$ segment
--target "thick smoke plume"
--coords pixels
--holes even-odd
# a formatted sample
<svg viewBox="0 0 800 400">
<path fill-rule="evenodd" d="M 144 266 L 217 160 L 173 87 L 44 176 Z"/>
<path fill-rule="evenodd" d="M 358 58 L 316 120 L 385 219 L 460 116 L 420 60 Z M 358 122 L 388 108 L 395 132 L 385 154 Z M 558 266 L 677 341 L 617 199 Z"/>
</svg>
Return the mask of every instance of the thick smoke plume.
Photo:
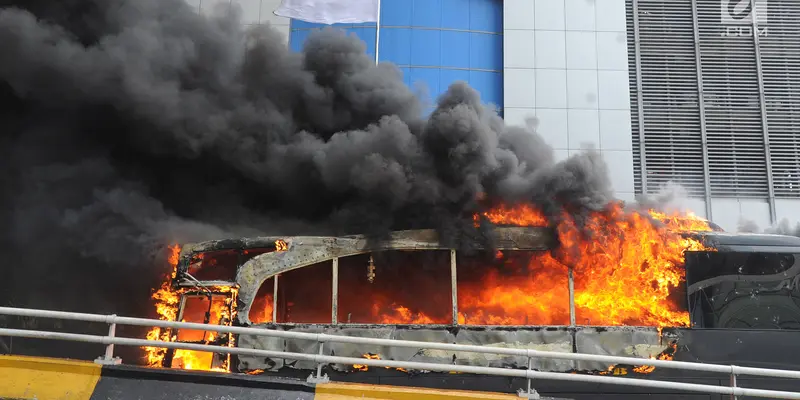
<svg viewBox="0 0 800 400">
<path fill-rule="evenodd" d="M 287 51 L 284 37 L 267 27 L 242 29 L 237 10 L 222 6 L 214 16 L 201 16 L 181 0 L 108 0 L 20 1 L 0 0 L 0 37 L 3 59 L 0 63 L 0 252 L 3 256 L 0 303 L 121 314 L 143 314 L 150 311 L 149 292 L 161 276 L 166 244 L 238 235 L 371 233 L 378 236 L 392 229 L 437 228 L 453 246 L 463 246 L 478 235 L 470 219 L 482 199 L 533 202 L 555 218 L 564 207 L 576 211 L 600 208 L 613 198 L 606 168 L 599 154 L 588 152 L 555 164 L 550 147 L 528 127 L 511 127 L 480 101 L 479 94 L 464 83 L 455 83 L 438 100 L 431 116 L 422 119 L 422 105 L 392 64 L 375 65 L 359 40 L 329 29 L 310 35 L 301 55 Z"/>
</svg>

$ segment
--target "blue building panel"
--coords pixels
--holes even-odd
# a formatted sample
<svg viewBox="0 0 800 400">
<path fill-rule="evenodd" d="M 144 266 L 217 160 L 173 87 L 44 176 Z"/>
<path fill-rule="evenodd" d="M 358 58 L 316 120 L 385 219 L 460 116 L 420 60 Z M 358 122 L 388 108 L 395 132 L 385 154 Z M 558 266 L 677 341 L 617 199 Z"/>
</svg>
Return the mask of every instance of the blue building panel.
<svg viewBox="0 0 800 400">
<path fill-rule="evenodd" d="M 502 0 L 381 0 L 380 48 L 379 60 L 395 63 L 403 73 L 405 83 L 415 89 L 422 85 L 424 93 L 430 97 L 422 100 L 433 104 L 452 82 L 463 80 L 479 91 L 484 102 L 494 104 L 501 109 L 503 105 L 503 73 Z M 369 55 L 374 57 L 376 40 L 376 23 L 359 24 L 333 24 L 364 41 Z M 311 30 L 323 27 L 324 25 L 292 20 L 290 30 L 290 48 L 294 51 L 300 51 Z"/>
</svg>

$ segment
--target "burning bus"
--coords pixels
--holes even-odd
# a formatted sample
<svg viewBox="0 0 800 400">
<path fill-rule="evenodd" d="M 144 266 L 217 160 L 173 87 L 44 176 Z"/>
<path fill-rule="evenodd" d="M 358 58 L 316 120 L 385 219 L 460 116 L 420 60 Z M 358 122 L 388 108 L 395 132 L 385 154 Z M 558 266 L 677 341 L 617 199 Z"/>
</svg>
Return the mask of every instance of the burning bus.
<svg viewBox="0 0 800 400">
<path fill-rule="evenodd" d="M 309 332 L 611 355 L 730 363 L 730 344 L 741 351 L 734 356 L 738 363 L 786 366 L 787 353 L 765 348 L 763 338 L 800 328 L 800 265 L 794 259 L 800 252 L 800 237 L 725 233 L 711 223 L 695 217 L 633 212 L 612 205 L 608 210 L 590 215 L 580 227 L 566 216 L 558 226 L 551 226 L 532 207 L 498 208 L 476 216 L 476 223 L 486 221 L 495 225 L 490 231 L 491 249 L 461 250 L 444 245 L 434 230 L 396 231 L 386 240 L 374 241 L 364 236 L 318 237 L 311 236 L 242 238 L 190 244 L 172 248 L 175 271 L 154 295 L 162 319 Z M 316 368 L 309 362 L 148 348 L 148 361 L 152 366 L 248 373 Z M 528 360 L 506 356 L 388 348 L 329 343 L 325 350 L 338 356 L 459 363 L 469 365 L 526 368 Z M 250 335 L 227 335 L 187 330 L 152 330 L 147 338 L 306 353 L 315 351 L 316 343 Z M 624 368 L 595 362 L 533 359 L 535 370 L 590 373 L 652 373 L 653 367 Z M 367 369 L 359 365 L 331 365 L 332 370 L 345 373 Z"/>
</svg>

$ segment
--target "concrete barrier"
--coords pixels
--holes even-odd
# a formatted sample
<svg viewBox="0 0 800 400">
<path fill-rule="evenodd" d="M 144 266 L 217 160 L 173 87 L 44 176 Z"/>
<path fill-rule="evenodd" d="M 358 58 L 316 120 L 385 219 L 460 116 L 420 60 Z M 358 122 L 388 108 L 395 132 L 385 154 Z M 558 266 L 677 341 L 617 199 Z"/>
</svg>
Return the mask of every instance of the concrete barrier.
<svg viewBox="0 0 800 400">
<path fill-rule="evenodd" d="M 492 400 L 502 400 L 521 399 L 516 395 L 469 391 L 429 389 L 409 387 L 347 383 L 327 383 L 316 385 L 315 399 L 322 400 L 355 399 L 355 398 L 368 399 L 407 400 L 446 400 L 450 399 L 467 400 L 483 399 Z"/>
<path fill-rule="evenodd" d="M 411 400 L 429 400 L 518 399 L 515 395 L 479 392 L 349 383 L 339 383 L 311 384 L 302 379 L 287 378 L 265 375 L 252 376 L 243 374 L 231 374 L 122 366 L 103 366 L 90 362 L 34 357 L 0 356 L 0 399 L 73 400 L 192 400 L 200 399 L 252 400 L 309 400 L 318 399 L 331 400 L 362 399 Z"/>
<path fill-rule="evenodd" d="M 68 400 L 89 400 L 94 392 L 101 375 L 101 366 L 90 362 L 33 357 L 11 356 L 0 356 L 0 398 L 9 399 L 34 399 L 45 400 L 49 399 Z"/>
</svg>

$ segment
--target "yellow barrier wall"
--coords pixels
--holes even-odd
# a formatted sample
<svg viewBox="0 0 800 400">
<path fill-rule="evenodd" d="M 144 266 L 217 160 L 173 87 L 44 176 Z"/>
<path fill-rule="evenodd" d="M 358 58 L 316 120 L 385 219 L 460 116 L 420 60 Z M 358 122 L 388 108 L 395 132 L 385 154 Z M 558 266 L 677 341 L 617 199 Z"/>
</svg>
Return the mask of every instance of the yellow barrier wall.
<svg viewBox="0 0 800 400">
<path fill-rule="evenodd" d="M 101 376 L 101 366 L 90 362 L 35 357 L 5 356 L 0 356 L 0 398 L 13 399 L 62 400 L 89 400 Z"/>
<path fill-rule="evenodd" d="M 421 388 L 343 383 L 326 383 L 316 385 L 314 400 L 321 400 L 368 399 L 401 400 L 445 400 L 450 399 L 473 400 L 479 399 L 498 400 L 509 400 L 514 399 L 519 400 L 519 397 L 514 395 L 483 392 L 450 390 L 427 389 Z"/>
</svg>

